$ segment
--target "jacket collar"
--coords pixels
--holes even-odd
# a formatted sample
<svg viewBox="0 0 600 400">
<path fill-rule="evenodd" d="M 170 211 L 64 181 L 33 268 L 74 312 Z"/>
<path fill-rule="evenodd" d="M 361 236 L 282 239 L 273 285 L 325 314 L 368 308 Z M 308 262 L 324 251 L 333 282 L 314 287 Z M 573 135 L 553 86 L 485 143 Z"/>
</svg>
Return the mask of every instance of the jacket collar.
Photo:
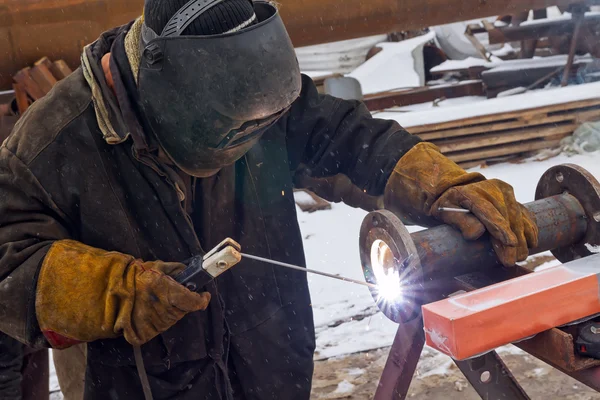
<svg viewBox="0 0 600 400">
<path fill-rule="evenodd" d="M 156 146 L 150 144 L 145 134 L 137 105 L 137 89 L 135 76 L 133 70 L 138 70 L 136 56 L 139 49 L 126 51 L 126 46 L 135 47 L 139 40 L 134 39 L 142 23 L 140 18 L 128 24 L 103 33 L 97 41 L 85 47 L 81 59 L 82 69 L 86 80 L 92 92 L 92 98 L 99 127 L 106 142 L 113 145 L 122 143 L 131 137 L 136 151 L 156 150 Z M 109 87 L 102 65 L 102 58 L 110 52 L 110 69 L 113 85 Z"/>
</svg>

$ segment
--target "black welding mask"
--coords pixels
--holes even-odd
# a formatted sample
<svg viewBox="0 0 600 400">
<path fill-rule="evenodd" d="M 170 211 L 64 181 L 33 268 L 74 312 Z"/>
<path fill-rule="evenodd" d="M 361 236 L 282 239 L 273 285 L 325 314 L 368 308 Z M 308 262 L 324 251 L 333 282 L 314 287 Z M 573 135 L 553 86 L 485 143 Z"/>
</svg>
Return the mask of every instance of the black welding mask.
<svg viewBox="0 0 600 400">
<path fill-rule="evenodd" d="M 267 129 L 286 113 L 301 92 L 301 77 L 295 51 L 276 7 L 266 2 L 254 2 L 254 8 L 258 23 L 235 32 L 205 36 L 190 36 L 181 34 L 195 19 L 223 0 L 197 0 L 189 2 L 177 12 L 159 35 L 144 25 L 142 35 L 142 55 L 138 82 L 141 106 L 150 127 L 163 149 L 177 166 L 189 175 L 203 177 L 237 161 L 256 143 Z"/>
</svg>

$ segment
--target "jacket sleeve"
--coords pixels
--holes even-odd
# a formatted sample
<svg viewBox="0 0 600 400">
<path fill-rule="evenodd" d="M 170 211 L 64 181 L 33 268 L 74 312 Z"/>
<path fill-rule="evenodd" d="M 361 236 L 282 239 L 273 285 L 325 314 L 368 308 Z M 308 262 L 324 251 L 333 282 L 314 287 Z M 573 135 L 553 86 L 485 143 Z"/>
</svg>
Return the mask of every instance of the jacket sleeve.
<svg viewBox="0 0 600 400">
<path fill-rule="evenodd" d="M 65 215 L 54 204 L 51 198 L 25 164 L 3 145 L 0 149 L 0 331 L 33 347 L 49 347 L 39 329 L 35 309 L 35 298 L 37 278 L 43 258 L 54 241 L 69 238 Z"/>
<path fill-rule="evenodd" d="M 420 141 L 418 137 L 411 135 L 395 121 L 374 119 L 363 102 L 343 100 L 326 95 L 319 94 L 312 80 L 303 74 L 303 84 L 302 93 L 284 119 L 287 136 L 287 147 L 290 167 L 294 174 L 296 187 L 308 189 L 331 201 L 343 201 L 353 206 L 370 209 L 377 207 L 371 202 L 382 195 L 387 181 L 394 167 L 401 157 Z"/>
</svg>

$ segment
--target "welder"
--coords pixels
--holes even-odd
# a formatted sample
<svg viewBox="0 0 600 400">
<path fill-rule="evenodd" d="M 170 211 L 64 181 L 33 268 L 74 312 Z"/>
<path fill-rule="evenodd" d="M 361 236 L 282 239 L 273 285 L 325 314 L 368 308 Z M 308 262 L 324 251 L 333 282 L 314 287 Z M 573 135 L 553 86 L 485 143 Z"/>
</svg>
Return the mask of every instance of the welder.
<svg viewBox="0 0 600 400">
<path fill-rule="evenodd" d="M 493 238 L 495 251 L 506 266 L 525 258 L 538 237 L 535 224 L 506 183 L 466 172 L 441 154 L 438 149 L 403 130 L 395 121 L 373 119 L 364 104 L 319 94 L 311 79 L 300 74 L 295 52 L 274 4 L 247 0 L 146 0 L 143 17 L 107 32 L 82 51 L 82 66 L 27 111 L 0 150 L 0 330 L 29 345 L 59 349 L 86 343 L 85 399 L 147 398 L 166 399 L 309 399 L 316 337 L 306 276 L 302 272 L 280 269 L 247 259 L 195 293 L 172 279 L 186 267 L 183 262 L 214 247 L 226 237 L 233 238 L 250 254 L 295 264 L 305 263 L 293 194 L 295 188 L 308 188 L 324 198 L 369 210 L 384 207 L 419 225 L 447 223 L 461 230 L 467 239 L 476 239 L 487 231 Z M 469 209 L 471 214 L 439 212 L 440 206 Z"/>
</svg>

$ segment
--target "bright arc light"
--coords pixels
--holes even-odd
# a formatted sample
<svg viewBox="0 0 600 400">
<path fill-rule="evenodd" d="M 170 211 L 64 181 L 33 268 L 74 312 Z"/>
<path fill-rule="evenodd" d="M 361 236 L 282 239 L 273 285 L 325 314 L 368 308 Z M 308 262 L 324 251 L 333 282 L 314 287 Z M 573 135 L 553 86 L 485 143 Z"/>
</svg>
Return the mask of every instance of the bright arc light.
<svg viewBox="0 0 600 400">
<path fill-rule="evenodd" d="M 372 244 L 371 255 L 371 266 L 377 282 L 378 288 L 378 294 L 380 299 L 389 302 L 401 302 L 403 299 L 403 290 L 401 284 L 399 273 L 395 267 L 395 261 L 393 253 L 389 246 L 381 240 L 377 240 Z"/>
</svg>

